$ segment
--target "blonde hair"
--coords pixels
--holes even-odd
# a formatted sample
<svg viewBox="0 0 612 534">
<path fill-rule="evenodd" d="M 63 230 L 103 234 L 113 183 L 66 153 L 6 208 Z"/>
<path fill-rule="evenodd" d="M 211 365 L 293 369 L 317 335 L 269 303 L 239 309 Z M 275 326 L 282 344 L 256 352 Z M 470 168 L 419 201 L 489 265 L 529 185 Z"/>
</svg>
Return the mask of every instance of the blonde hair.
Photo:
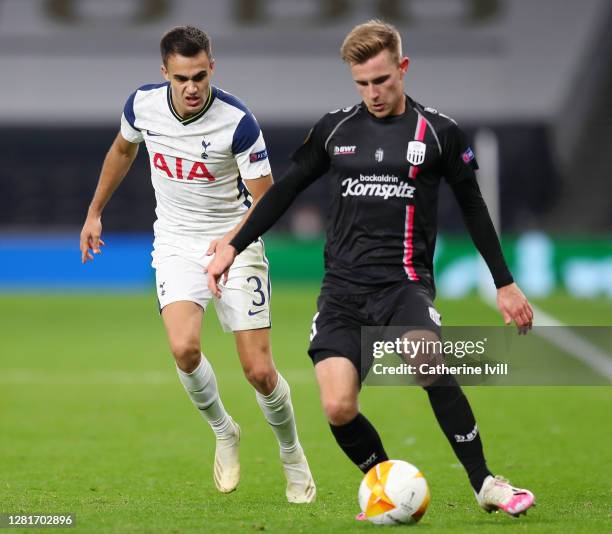
<svg viewBox="0 0 612 534">
<path fill-rule="evenodd" d="M 402 55 L 402 47 L 400 34 L 394 26 L 377 19 L 373 19 L 365 23 L 355 26 L 346 37 L 340 49 L 342 59 L 349 64 L 360 64 L 365 62 L 375 56 L 383 50 L 389 50 L 394 60 L 398 62 Z"/>
</svg>

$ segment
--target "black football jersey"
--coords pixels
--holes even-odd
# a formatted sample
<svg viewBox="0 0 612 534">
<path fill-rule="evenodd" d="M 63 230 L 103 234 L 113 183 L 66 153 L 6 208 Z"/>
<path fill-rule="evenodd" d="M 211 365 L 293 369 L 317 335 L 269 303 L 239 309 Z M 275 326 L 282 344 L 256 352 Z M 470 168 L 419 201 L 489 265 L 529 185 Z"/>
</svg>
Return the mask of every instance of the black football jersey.
<svg viewBox="0 0 612 534">
<path fill-rule="evenodd" d="M 377 286 L 402 281 L 421 283 L 433 291 L 433 260 L 437 229 L 437 209 L 439 185 L 443 177 L 451 185 L 467 178 L 473 178 L 477 163 L 466 137 L 455 121 L 431 108 L 424 107 L 406 96 L 406 109 L 403 114 L 380 119 L 370 114 L 363 103 L 326 114 L 312 129 L 303 145 L 293 154 L 292 159 L 304 173 L 314 177 L 327 173 L 331 182 L 331 206 L 326 228 L 325 269 L 324 289 L 356 293 L 375 291 Z"/>
</svg>

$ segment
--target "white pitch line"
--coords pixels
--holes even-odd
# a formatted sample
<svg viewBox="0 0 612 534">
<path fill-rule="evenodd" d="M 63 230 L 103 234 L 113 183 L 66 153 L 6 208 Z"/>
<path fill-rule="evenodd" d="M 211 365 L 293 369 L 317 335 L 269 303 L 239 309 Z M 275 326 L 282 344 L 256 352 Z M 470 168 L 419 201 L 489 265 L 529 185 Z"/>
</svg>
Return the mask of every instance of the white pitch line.
<svg viewBox="0 0 612 534">
<path fill-rule="evenodd" d="M 557 347 L 583 363 L 599 374 L 611 381 L 612 381 L 612 358 L 609 354 L 582 337 L 573 332 L 562 323 L 536 306 L 531 304 L 534 314 L 534 326 L 542 327 L 551 326 L 558 327 L 553 331 L 546 328 L 536 328 L 533 332 L 553 345 Z M 486 298 L 484 300 L 486 304 L 497 309 L 495 302 Z"/>
<path fill-rule="evenodd" d="M 541 326 L 545 325 L 559 327 L 553 332 L 545 328 L 540 328 L 536 330 L 537 334 L 548 341 L 548 342 L 569 353 L 576 359 L 582 362 L 609 380 L 612 380 L 612 357 L 607 353 L 587 340 L 571 331 L 562 323 L 536 306 L 531 305 L 536 319 L 535 326 Z"/>
<path fill-rule="evenodd" d="M 559 327 L 552 333 L 548 332 L 546 328 L 538 328 L 534 331 L 541 337 L 569 354 L 612 382 L 612 357 L 604 351 L 570 330 L 562 323 L 539 308 L 532 306 L 536 321 L 533 323 L 537 326 L 554 326 Z M 475 146 L 480 168 L 478 180 L 485 202 L 488 207 L 491 218 L 498 234 L 500 226 L 499 167 L 500 169 L 498 141 L 495 133 L 491 130 L 481 129 L 476 133 Z M 491 283 L 488 269 L 482 267 L 484 261 L 480 258 L 481 268 L 479 278 L 479 289 L 484 302 L 497 309 L 495 302 L 495 290 Z"/>
</svg>

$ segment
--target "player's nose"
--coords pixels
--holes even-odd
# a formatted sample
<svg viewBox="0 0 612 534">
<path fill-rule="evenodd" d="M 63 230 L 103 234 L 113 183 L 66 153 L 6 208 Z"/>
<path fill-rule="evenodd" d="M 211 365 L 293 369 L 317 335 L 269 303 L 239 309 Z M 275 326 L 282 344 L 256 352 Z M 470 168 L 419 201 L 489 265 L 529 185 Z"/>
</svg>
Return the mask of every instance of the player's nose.
<svg viewBox="0 0 612 534">
<path fill-rule="evenodd" d="M 378 99 L 380 95 L 378 91 L 374 85 L 369 85 L 368 88 L 368 95 L 370 99 L 374 101 Z"/>
</svg>

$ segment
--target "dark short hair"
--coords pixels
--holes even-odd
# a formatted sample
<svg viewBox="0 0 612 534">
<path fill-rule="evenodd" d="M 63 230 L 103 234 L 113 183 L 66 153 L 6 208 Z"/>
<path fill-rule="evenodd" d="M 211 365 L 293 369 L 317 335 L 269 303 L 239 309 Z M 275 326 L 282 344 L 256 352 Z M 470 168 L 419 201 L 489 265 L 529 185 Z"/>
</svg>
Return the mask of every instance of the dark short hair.
<svg viewBox="0 0 612 534">
<path fill-rule="evenodd" d="M 197 55 L 203 50 L 211 60 L 211 43 L 210 39 L 206 33 L 198 28 L 191 26 L 180 26 L 171 29 L 165 33 L 160 42 L 160 50 L 162 59 L 165 66 L 168 56 L 178 54 L 187 57 L 193 57 Z"/>
</svg>

